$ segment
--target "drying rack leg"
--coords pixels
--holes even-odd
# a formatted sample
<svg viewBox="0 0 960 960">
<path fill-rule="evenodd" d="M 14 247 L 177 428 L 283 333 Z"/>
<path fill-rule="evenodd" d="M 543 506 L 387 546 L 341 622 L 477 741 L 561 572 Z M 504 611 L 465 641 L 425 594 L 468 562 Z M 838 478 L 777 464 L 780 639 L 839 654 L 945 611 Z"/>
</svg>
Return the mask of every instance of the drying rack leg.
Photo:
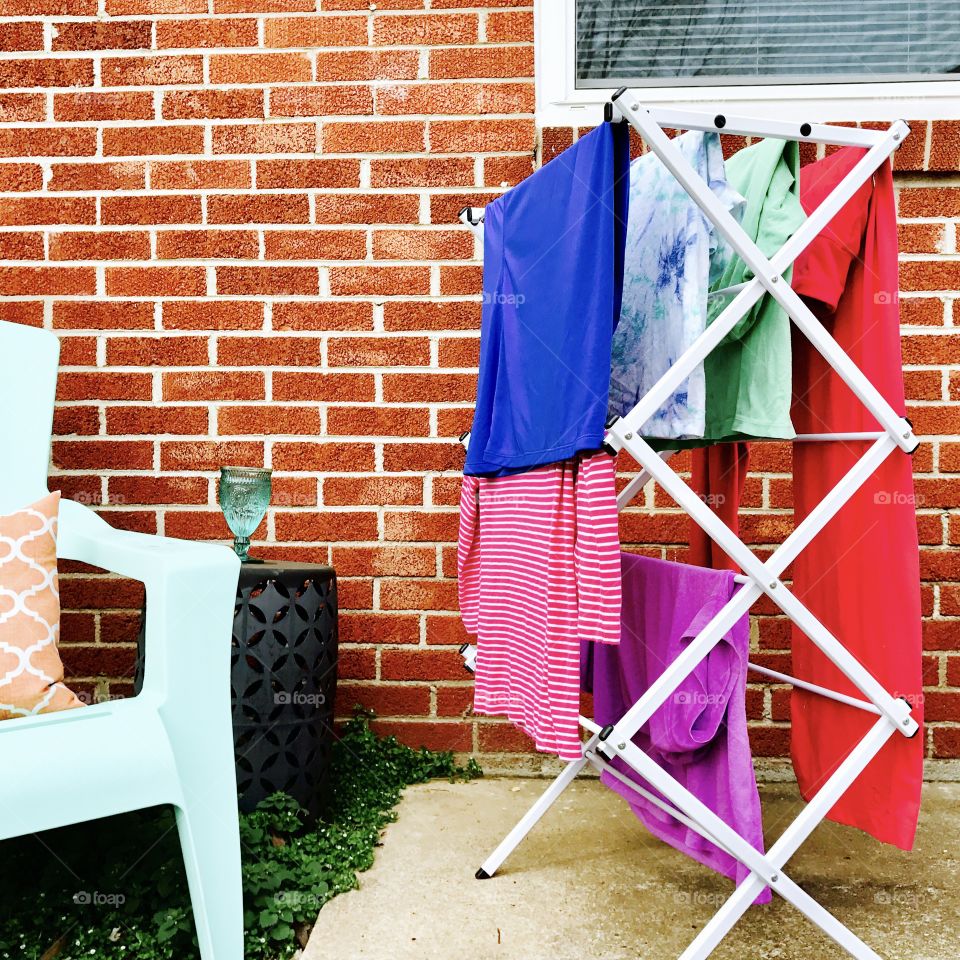
<svg viewBox="0 0 960 960">
<path fill-rule="evenodd" d="M 475 875 L 477 879 L 487 879 L 492 877 L 507 858 L 588 763 L 585 755 L 579 759 L 568 763 L 547 789 L 484 862 Z"/>
</svg>

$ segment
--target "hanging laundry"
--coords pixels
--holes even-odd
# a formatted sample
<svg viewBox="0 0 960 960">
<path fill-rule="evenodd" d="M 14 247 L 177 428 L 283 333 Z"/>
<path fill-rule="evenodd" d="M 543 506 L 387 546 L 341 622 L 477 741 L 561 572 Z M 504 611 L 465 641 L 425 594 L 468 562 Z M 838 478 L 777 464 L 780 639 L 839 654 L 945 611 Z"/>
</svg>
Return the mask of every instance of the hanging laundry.
<svg viewBox="0 0 960 960">
<path fill-rule="evenodd" d="M 579 715 L 580 639 L 612 644 L 620 641 L 620 565 L 614 459 L 604 451 L 515 475 L 496 478 L 464 477 L 461 494 L 458 551 L 458 585 L 461 614 L 467 631 L 477 636 L 474 709 L 480 713 L 503 714 L 533 738 L 538 750 L 557 754 L 562 760 L 580 759 Z"/>
<path fill-rule="evenodd" d="M 910 456 L 896 449 L 792 564 L 795 594 L 889 692 L 910 702 L 915 718 L 922 721 L 921 628 L 919 553 Z M 891 167 L 885 162 L 796 261 L 793 284 L 850 357 L 900 415 L 905 409 L 899 324 L 897 227 Z M 881 840 L 908 850 L 912 847 L 920 802 L 924 737 L 922 731 L 909 740 L 895 733 L 828 814 L 831 820 L 862 828 Z M 797 689 L 792 693 L 793 761 L 803 796 L 810 797 L 864 735 L 876 717 Z M 877 431 L 882 428 L 811 344 L 798 332 L 795 341 L 793 421 L 800 432 Z M 804 519 L 869 448 L 869 441 L 833 441 L 797 444 L 794 450 L 794 510 L 797 523 Z M 801 201 L 812 212 L 864 154 L 861 149 L 845 148 L 801 169 Z M 793 631 L 793 670 L 799 677 L 854 696 L 861 695 L 796 627 Z"/>
<path fill-rule="evenodd" d="M 764 852 L 761 811 L 748 738 L 745 703 L 749 634 L 748 616 L 743 616 L 634 737 L 634 743 L 760 852 Z M 623 599 L 621 643 L 616 647 L 582 645 L 583 688 L 593 692 L 594 721 L 601 726 L 617 722 L 728 601 L 736 588 L 733 572 L 707 569 L 625 553 L 621 554 Z M 606 772 L 602 781 L 627 799 L 634 812 L 653 834 L 695 859 L 739 883 L 750 874 L 750 869 Z M 661 795 L 621 760 L 615 758 L 612 766 L 653 794 Z M 767 888 L 755 902 L 769 902 L 771 892 Z"/>
<path fill-rule="evenodd" d="M 630 170 L 630 191 L 624 266 L 623 293 L 619 323 L 613 338 L 608 414 L 622 416 L 635 406 L 707 327 L 707 292 L 711 282 L 711 258 L 720 239 L 715 227 L 657 155 L 649 152 L 633 161 Z M 649 438 L 702 438 L 705 426 L 705 385 L 703 364 L 699 365 L 641 430 Z M 740 218 L 745 200 L 727 183 L 719 134 L 691 131 L 676 138 L 673 143 L 728 211 Z"/>
<path fill-rule="evenodd" d="M 722 343 L 706 357 L 704 365 L 706 384 L 706 420 L 703 438 L 713 442 L 754 437 L 792 438 L 795 434 L 790 419 L 791 339 L 789 318 L 773 298 L 766 294 L 734 327 Z M 799 151 L 796 142 L 767 139 L 741 150 L 727 160 L 726 171 L 730 186 L 747 198 L 741 221 L 743 228 L 765 256 L 773 257 L 806 218 L 799 200 Z M 710 289 L 720 289 L 749 280 L 754 274 L 725 241 L 718 246 L 711 269 L 711 277 L 720 276 Z M 713 322 L 729 301 L 719 296 L 708 301 L 708 323 Z M 783 278 L 789 281 L 790 271 L 786 270 Z"/>
<path fill-rule="evenodd" d="M 735 535 L 739 535 L 739 508 L 749 468 L 750 444 L 740 441 L 713 445 L 706 448 L 693 450 L 690 486 Z M 689 524 L 689 562 L 696 565 L 739 572 L 739 567 L 705 531 L 691 518 Z"/>
<path fill-rule="evenodd" d="M 598 449 L 603 442 L 609 381 L 611 340 L 620 312 L 629 179 L 629 144 L 627 123 L 603 123 L 485 208 L 483 301 L 477 401 L 464 472 L 473 475 L 499 475 L 570 458 L 580 451 Z"/>
</svg>

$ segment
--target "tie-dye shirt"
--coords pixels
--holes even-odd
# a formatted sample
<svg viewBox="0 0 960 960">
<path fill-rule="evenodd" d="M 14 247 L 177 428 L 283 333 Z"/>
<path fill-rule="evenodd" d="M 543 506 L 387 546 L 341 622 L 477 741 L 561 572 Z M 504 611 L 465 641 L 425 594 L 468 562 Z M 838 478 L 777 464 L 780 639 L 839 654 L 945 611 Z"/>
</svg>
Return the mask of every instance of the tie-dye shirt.
<svg viewBox="0 0 960 960">
<path fill-rule="evenodd" d="M 623 416 L 638 402 L 704 330 L 707 322 L 707 292 L 711 282 L 711 255 L 719 244 L 715 227 L 656 155 L 650 152 L 631 163 L 623 294 L 619 324 L 613 337 L 609 408 L 609 414 Z M 670 439 L 703 437 L 705 427 L 705 373 L 701 363 L 641 430 L 643 436 Z M 677 138 L 674 143 L 723 204 L 739 219 L 745 199 L 727 184 L 719 135 L 692 131 Z"/>
</svg>

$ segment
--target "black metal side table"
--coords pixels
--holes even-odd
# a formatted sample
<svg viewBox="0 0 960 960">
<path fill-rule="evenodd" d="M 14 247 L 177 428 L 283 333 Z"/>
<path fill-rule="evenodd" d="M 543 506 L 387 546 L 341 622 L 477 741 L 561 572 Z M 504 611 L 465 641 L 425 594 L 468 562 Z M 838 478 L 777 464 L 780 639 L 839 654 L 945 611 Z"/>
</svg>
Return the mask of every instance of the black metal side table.
<svg viewBox="0 0 960 960">
<path fill-rule="evenodd" d="M 280 790 L 296 798 L 313 820 L 322 815 L 330 799 L 334 704 L 337 678 L 337 594 L 335 570 L 323 565 L 285 562 L 242 563 L 234 621 L 231 676 L 236 763 L 241 810 L 249 811 L 270 794 Z"/>
<path fill-rule="evenodd" d="M 244 562 L 240 571 L 232 640 L 231 679 L 235 752 L 240 809 L 248 812 L 270 794 L 281 790 L 295 798 L 315 822 L 327 809 L 332 788 L 331 762 L 334 739 L 333 719 L 337 677 L 337 588 L 335 571 L 328 566 L 287 562 Z M 142 687 L 144 664 L 144 629 L 140 634 L 135 692 Z"/>
</svg>

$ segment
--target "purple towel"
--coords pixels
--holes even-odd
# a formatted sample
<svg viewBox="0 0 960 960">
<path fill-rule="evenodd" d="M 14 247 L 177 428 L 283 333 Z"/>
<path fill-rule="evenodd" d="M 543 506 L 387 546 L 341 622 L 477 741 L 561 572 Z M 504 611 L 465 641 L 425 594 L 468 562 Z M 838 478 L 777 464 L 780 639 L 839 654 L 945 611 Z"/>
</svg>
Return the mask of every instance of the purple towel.
<svg viewBox="0 0 960 960">
<path fill-rule="evenodd" d="M 759 851 L 763 851 L 761 811 L 747 733 L 745 695 L 749 634 L 748 618 L 745 614 L 636 735 L 633 742 Z M 617 646 L 582 644 L 583 688 L 594 693 L 594 720 L 602 726 L 618 721 L 731 597 L 736 587 L 731 571 L 710 569 L 623 553 L 621 557 L 623 595 L 621 643 Z M 640 820 L 652 833 L 679 850 L 739 883 L 751 872 L 737 860 L 632 791 L 608 773 L 603 775 L 604 783 L 625 797 Z M 660 794 L 617 758 L 613 766 L 654 794 Z M 761 903 L 771 900 L 767 888 L 755 901 Z"/>
</svg>

